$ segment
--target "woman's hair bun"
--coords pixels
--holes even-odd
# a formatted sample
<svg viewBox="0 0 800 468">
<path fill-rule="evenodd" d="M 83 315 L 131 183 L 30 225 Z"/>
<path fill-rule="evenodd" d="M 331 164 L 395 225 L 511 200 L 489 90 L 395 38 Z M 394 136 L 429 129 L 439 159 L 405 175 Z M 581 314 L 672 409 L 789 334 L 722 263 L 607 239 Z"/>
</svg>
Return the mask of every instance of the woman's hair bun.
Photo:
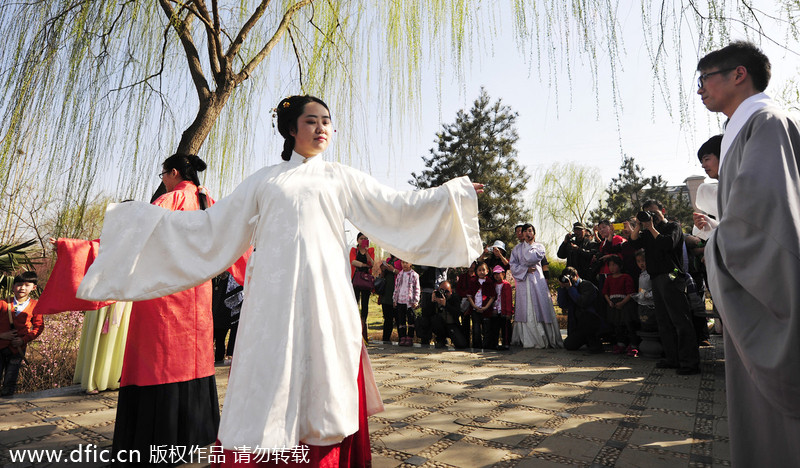
<svg viewBox="0 0 800 468">
<path fill-rule="evenodd" d="M 189 163 L 197 172 L 201 172 L 207 169 L 207 165 L 200 157 L 196 155 L 191 154 L 186 156 Z"/>
</svg>

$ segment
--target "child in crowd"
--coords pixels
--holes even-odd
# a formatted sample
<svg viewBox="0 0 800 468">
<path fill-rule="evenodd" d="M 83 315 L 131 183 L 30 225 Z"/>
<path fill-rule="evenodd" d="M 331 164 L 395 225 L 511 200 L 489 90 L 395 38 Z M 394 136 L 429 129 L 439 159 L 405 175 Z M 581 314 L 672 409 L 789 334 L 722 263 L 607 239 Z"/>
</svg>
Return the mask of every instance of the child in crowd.
<svg viewBox="0 0 800 468">
<path fill-rule="evenodd" d="M 638 293 L 632 296 L 638 305 L 638 314 L 642 321 L 646 321 L 645 317 L 655 317 L 656 312 L 654 303 L 651 279 L 646 269 L 646 258 L 644 249 L 639 249 L 635 255 L 637 265 L 641 272 L 639 276 L 639 286 Z"/>
<path fill-rule="evenodd" d="M 630 275 L 621 273 L 623 265 L 622 259 L 614 254 L 607 258 L 606 263 L 609 272 L 602 289 L 602 293 L 608 306 L 607 318 L 614 329 L 615 344 L 612 349 L 614 354 L 626 353 L 630 356 L 634 357 L 638 356 L 638 349 L 639 339 L 636 333 L 638 320 L 638 316 L 632 302 L 632 295 L 636 292 L 633 279 Z"/>
<path fill-rule="evenodd" d="M 402 271 L 397 274 L 395 280 L 395 288 L 393 294 L 393 304 L 398 323 L 399 346 L 412 346 L 415 326 L 415 315 L 413 309 L 416 308 L 420 300 L 420 287 L 419 276 L 412 268 L 412 264 L 406 261 L 402 261 Z"/>
<path fill-rule="evenodd" d="M 24 358 L 27 344 L 39 336 L 44 329 L 44 323 L 41 315 L 34 313 L 37 301 L 30 296 L 37 286 L 37 276 L 35 272 L 29 271 L 16 276 L 12 285 L 13 296 L 8 301 L 0 299 L 0 378 L 2 382 L 0 393 L 3 397 L 11 397 L 16 391 L 19 369 Z"/>
<path fill-rule="evenodd" d="M 471 307 L 472 321 L 472 344 L 473 348 L 480 346 L 484 348 L 488 345 L 491 349 L 495 349 L 497 344 L 496 339 L 493 345 L 489 343 L 489 325 L 493 310 L 492 306 L 496 298 L 496 290 L 494 286 L 494 282 L 488 276 L 489 272 L 488 265 L 484 262 L 480 262 L 476 268 L 476 275 L 471 282 L 467 297 Z"/>
<path fill-rule="evenodd" d="M 471 307 L 468 298 L 470 287 L 474 278 L 476 277 L 475 271 L 477 266 L 477 262 L 473 261 L 469 268 L 463 271 L 458 275 L 455 286 L 455 291 L 458 296 L 462 298 L 461 307 L 461 331 L 466 338 L 468 343 L 471 335 L 470 331 L 471 313 Z M 477 347 L 474 343 L 472 347 Z"/>
<path fill-rule="evenodd" d="M 390 342 L 393 328 L 397 323 L 399 326 L 398 319 L 393 304 L 393 299 L 395 287 L 396 274 L 402 271 L 402 262 L 391 253 L 389 257 L 379 265 L 381 275 L 385 281 L 383 292 L 378 292 L 378 303 L 382 308 L 384 320 L 382 338 L 384 342 Z"/>
<path fill-rule="evenodd" d="M 511 318 L 514 313 L 514 308 L 512 300 L 512 289 L 510 284 L 505 278 L 505 271 L 502 266 L 498 265 L 492 269 L 494 279 L 497 299 L 494 304 L 494 315 L 491 319 L 490 329 L 492 336 L 489 341 L 490 344 L 497 344 L 497 334 L 499 333 L 502 345 L 496 347 L 499 350 L 508 350 L 511 342 L 512 330 Z"/>
</svg>

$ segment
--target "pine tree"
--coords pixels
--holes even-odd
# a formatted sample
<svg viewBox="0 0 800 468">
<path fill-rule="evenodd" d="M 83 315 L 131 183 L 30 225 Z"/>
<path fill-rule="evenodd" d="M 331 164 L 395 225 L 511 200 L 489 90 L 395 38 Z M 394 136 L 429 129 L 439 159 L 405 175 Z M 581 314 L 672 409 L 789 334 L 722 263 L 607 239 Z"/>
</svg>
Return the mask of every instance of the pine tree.
<svg viewBox="0 0 800 468">
<path fill-rule="evenodd" d="M 418 188 L 426 188 L 438 186 L 454 178 L 466 175 L 473 181 L 486 184 L 485 192 L 479 196 L 479 221 L 484 242 L 491 242 L 499 239 L 506 243 L 515 242 L 514 226 L 526 219 L 522 195 L 529 178 L 524 168 L 517 162 L 517 152 L 514 146 L 518 139 L 515 123 L 518 114 L 508 106 L 503 105 L 500 99 L 493 103 L 484 88 L 481 92 L 469 112 L 460 109 L 453 124 L 444 124 L 441 132 L 437 133 L 437 147 L 430 150 L 430 156 L 422 158 L 427 168 L 419 174 L 413 173 L 409 183 Z"/>
<path fill-rule="evenodd" d="M 670 194 L 666 183 L 661 176 L 643 177 L 643 167 L 636 164 L 633 157 L 625 156 L 618 176 L 613 179 L 606 191 L 607 198 L 591 214 L 591 218 L 596 222 L 607 219 L 617 222 L 623 222 L 636 214 L 644 201 L 651 199 L 661 202 L 667 211 L 667 218 L 680 222 L 684 230 L 692 226 L 692 207 L 687 197 L 682 193 Z"/>
</svg>

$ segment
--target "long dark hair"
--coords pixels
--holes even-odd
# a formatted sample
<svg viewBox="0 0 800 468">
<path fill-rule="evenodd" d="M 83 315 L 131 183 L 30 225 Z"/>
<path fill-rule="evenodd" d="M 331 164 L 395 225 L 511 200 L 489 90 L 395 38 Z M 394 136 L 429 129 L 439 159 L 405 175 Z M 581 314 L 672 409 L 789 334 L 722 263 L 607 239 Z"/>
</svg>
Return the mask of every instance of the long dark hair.
<svg viewBox="0 0 800 468">
<path fill-rule="evenodd" d="M 180 153 L 177 153 L 167 158 L 163 163 L 162 166 L 165 171 L 170 171 L 174 169 L 178 172 L 182 179 L 187 180 L 199 187 L 200 183 L 198 173 L 203 171 L 207 168 L 207 164 L 200 158 L 196 155 Z M 206 209 L 208 205 L 206 196 L 203 192 L 198 192 L 198 198 L 201 209 Z"/>
<path fill-rule="evenodd" d="M 316 102 L 324 107 L 329 111 L 327 104 L 319 98 L 308 95 L 297 95 L 288 97 L 281 100 L 276 108 L 277 122 L 278 131 L 285 140 L 281 156 L 283 160 L 289 161 L 295 145 L 295 138 L 290 133 L 297 130 L 297 121 L 303 113 L 305 105 L 311 102 Z"/>
</svg>

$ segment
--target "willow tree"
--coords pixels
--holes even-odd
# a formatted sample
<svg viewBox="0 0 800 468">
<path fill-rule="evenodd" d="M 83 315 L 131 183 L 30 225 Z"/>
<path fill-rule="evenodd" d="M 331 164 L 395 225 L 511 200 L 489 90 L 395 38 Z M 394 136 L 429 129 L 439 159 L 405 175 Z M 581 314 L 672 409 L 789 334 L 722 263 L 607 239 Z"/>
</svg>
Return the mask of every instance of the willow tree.
<svg viewBox="0 0 800 468">
<path fill-rule="evenodd" d="M 522 56 L 527 57 L 540 80 L 554 82 L 562 71 L 572 77 L 572 63 L 588 63 L 595 72 L 601 63 L 611 63 L 613 89 L 622 54 L 616 3 L 605 0 L 458 0 L 235 0 L 41 0 L 0 3 L 0 35 L 6 39 L 0 53 L 0 193 L 15 193 L 0 199 L 0 241 L 8 231 L 17 208 L 31 191 L 8 190 L 29 182 L 62 212 L 68 207 L 82 207 L 102 190 L 123 198 L 144 198 L 153 187 L 159 161 L 177 151 L 198 153 L 211 164 L 211 185 L 224 192 L 250 168 L 264 133 L 270 132 L 270 106 L 285 94 L 312 93 L 324 96 L 335 110 L 339 129 L 363 128 L 365 107 L 376 105 L 383 118 L 396 122 L 415 112 L 421 96 L 421 68 L 430 64 L 441 79 L 445 68 L 463 80 L 462 64 L 492 47 L 496 30 L 512 24 Z M 661 72 L 669 55 L 663 44 L 688 24 L 714 41 L 703 41 L 703 47 L 717 45 L 726 39 L 727 28 L 734 20 L 759 25 L 760 12 L 720 0 L 710 0 L 701 8 L 695 1 L 665 3 L 642 3 L 643 30 L 649 35 L 654 67 Z M 79 225 L 61 222 L 55 234 L 71 234 Z M 597 89 L 600 73 L 591 73 L 592 83 Z"/>
<path fill-rule="evenodd" d="M 531 186 L 530 209 L 543 229 L 555 230 L 555 234 L 566 232 L 571 232 L 573 223 L 577 221 L 587 224 L 589 220 L 589 211 L 598 203 L 603 192 L 603 184 L 599 169 L 595 167 L 586 166 L 571 162 L 557 162 L 546 168 L 537 172 L 534 177 L 534 182 Z"/>
</svg>

